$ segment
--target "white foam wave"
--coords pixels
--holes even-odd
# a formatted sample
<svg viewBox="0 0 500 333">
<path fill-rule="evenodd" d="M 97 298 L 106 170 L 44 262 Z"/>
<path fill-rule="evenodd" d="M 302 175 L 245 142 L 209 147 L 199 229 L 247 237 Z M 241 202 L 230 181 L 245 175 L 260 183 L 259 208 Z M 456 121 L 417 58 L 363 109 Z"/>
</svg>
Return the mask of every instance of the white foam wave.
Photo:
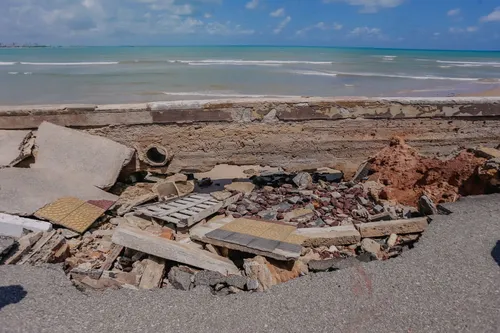
<svg viewBox="0 0 500 333">
<path fill-rule="evenodd" d="M 290 97 L 294 97 L 287 95 L 269 95 L 247 94 L 230 93 L 226 93 L 212 92 L 208 91 L 206 92 L 163 92 L 163 94 L 171 96 L 191 96 L 212 97 L 235 98 L 255 98 L 278 97 L 284 97 L 282 98 Z"/>
<path fill-rule="evenodd" d="M 25 65 L 46 66 L 83 66 L 104 65 L 115 65 L 120 63 L 118 62 L 74 62 L 60 63 L 40 62 L 20 62 L 20 64 Z"/>
<path fill-rule="evenodd" d="M 288 72 L 291 73 L 301 75 L 320 76 L 326 76 L 333 77 L 337 76 L 337 74 L 332 72 L 325 72 L 313 71 L 297 70 L 293 70 Z"/>
<path fill-rule="evenodd" d="M 423 59 L 418 59 L 417 57 L 416 61 L 427 62 L 434 62 L 438 63 L 456 67 L 487 67 L 491 66 L 495 67 L 500 66 L 500 62 L 490 61 L 459 61 L 445 60 Z"/>
<path fill-rule="evenodd" d="M 203 64 L 208 65 L 261 65 L 281 65 L 296 64 L 319 65 L 329 65 L 334 62 L 322 61 L 282 60 L 246 60 L 224 59 L 205 59 L 203 60 L 168 60 L 169 63 L 178 63 L 192 65 L 199 65 Z"/>
<path fill-rule="evenodd" d="M 13 62 L 0 62 L 0 66 L 5 66 L 14 65 L 17 63 Z"/>
<path fill-rule="evenodd" d="M 398 57 L 399 56 L 389 55 L 377 55 L 372 57 L 381 58 L 386 61 L 392 61 Z"/>
<path fill-rule="evenodd" d="M 424 76 L 416 76 L 396 74 L 392 74 L 370 73 L 349 73 L 337 72 L 336 75 L 353 76 L 372 77 L 376 77 L 399 78 L 404 79 L 427 80 L 440 80 L 463 81 L 478 81 L 483 80 L 480 78 L 464 78 L 450 77 L 430 76 L 432 75 Z"/>
<path fill-rule="evenodd" d="M 9 75 L 15 75 L 19 74 L 19 72 L 8 72 Z"/>
<path fill-rule="evenodd" d="M 487 66 L 491 66 L 500 65 L 500 62 L 495 62 L 487 61 L 483 62 L 473 61 L 450 61 L 438 60 L 435 62 L 440 63 L 450 64 L 461 65 L 472 65 Z"/>
<path fill-rule="evenodd" d="M 428 80 L 438 80 L 461 81 L 482 81 L 485 79 L 479 78 L 465 78 L 453 77 L 431 76 L 432 75 L 424 76 L 415 76 L 399 74 L 366 73 L 344 72 L 328 72 L 306 71 L 289 71 L 289 73 L 297 74 L 302 75 L 327 76 L 348 76 L 371 77 L 398 78 L 403 79 Z M 490 79 L 495 82 L 500 81 L 500 79 Z"/>
</svg>

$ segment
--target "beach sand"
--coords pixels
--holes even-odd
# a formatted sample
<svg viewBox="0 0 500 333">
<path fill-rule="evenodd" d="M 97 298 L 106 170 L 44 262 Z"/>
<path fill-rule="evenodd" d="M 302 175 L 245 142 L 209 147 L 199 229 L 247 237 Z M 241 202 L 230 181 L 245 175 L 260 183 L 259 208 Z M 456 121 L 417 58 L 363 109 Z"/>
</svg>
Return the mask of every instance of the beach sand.
<svg viewBox="0 0 500 333">
<path fill-rule="evenodd" d="M 457 96 L 464 97 L 500 97 L 500 87 L 496 87 L 498 88 L 489 89 L 484 91 L 479 92 L 469 93 L 460 94 Z"/>
</svg>

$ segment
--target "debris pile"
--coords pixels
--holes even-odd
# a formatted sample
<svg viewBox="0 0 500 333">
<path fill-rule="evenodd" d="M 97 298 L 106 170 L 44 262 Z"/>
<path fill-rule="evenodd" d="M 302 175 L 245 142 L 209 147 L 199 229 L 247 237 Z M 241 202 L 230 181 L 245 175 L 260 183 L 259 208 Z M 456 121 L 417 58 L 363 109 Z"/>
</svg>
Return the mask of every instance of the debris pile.
<svg viewBox="0 0 500 333">
<path fill-rule="evenodd" d="M 460 193 L 459 188 L 475 175 L 492 188 L 498 188 L 499 166 L 495 150 L 488 150 L 489 155 L 476 157 L 471 153 L 462 153 L 443 171 L 444 162 L 423 158 L 402 142 L 392 145 L 363 165 L 353 180 L 344 181 L 342 172 L 327 168 L 293 174 L 280 171 L 254 172 L 250 179 L 226 180 L 197 179 L 192 175 L 144 174 L 119 177 L 138 152 L 108 139 L 43 122 L 35 138 L 31 133 L 8 133 L 7 147 L 0 148 L 9 152 L 0 172 L 0 264 L 60 264 L 76 286 L 82 290 L 175 288 L 187 291 L 196 288 L 209 288 L 214 294 L 225 295 L 248 291 L 264 291 L 275 285 L 313 272 L 338 270 L 365 261 L 389 259 L 412 247 L 429 224 L 426 215 L 438 214 L 441 210 L 435 204 Z M 163 165 L 169 161 L 167 150 L 154 146 L 149 158 Z M 18 163 L 32 155 L 36 158 L 30 167 L 21 168 Z M 227 184 L 222 191 L 218 183 Z"/>
</svg>

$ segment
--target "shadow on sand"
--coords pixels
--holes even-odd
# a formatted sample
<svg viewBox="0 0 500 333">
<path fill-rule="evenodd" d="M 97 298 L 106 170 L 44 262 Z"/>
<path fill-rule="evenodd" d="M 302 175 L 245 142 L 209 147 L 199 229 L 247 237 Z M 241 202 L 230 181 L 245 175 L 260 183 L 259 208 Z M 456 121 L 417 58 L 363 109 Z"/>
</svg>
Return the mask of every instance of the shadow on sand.
<svg viewBox="0 0 500 333">
<path fill-rule="evenodd" d="M 27 294 L 27 293 L 22 286 L 18 285 L 13 285 L 11 286 L 6 286 L 0 287 L 0 311 L 4 307 L 11 304 L 19 303 Z"/>
<path fill-rule="evenodd" d="M 500 239 L 493 248 L 491 252 L 491 255 L 498 265 L 500 266 Z"/>
</svg>

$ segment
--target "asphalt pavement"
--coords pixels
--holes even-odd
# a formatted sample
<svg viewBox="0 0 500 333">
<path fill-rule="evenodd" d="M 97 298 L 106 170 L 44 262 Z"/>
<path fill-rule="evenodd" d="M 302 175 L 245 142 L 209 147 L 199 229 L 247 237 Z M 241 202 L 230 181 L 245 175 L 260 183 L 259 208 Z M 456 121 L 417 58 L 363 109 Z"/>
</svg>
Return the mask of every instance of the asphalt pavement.
<svg viewBox="0 0 500 333">
<path fill-rule="evenodd" d="M 240 333 L 249 332 L 451 332 L 500 332 L 500 195 L 467 198 L 447 206 L 453 211 L 453 215 L 436 217 L 416 247 L 389 261 L 366 263 L 340 271 L 310 275 L 275 287 L 264 293 L 244 293 L 223 297 L 213 296 L 205 290 L 186 292 L 171 290 L 141 291 L 122 290 L 85 294 L 76 289 L 58 268 L 37 268 L 25 266 L 0 266 L 0 332 L 7 332 L 194 332 Z"/>
</svg>

